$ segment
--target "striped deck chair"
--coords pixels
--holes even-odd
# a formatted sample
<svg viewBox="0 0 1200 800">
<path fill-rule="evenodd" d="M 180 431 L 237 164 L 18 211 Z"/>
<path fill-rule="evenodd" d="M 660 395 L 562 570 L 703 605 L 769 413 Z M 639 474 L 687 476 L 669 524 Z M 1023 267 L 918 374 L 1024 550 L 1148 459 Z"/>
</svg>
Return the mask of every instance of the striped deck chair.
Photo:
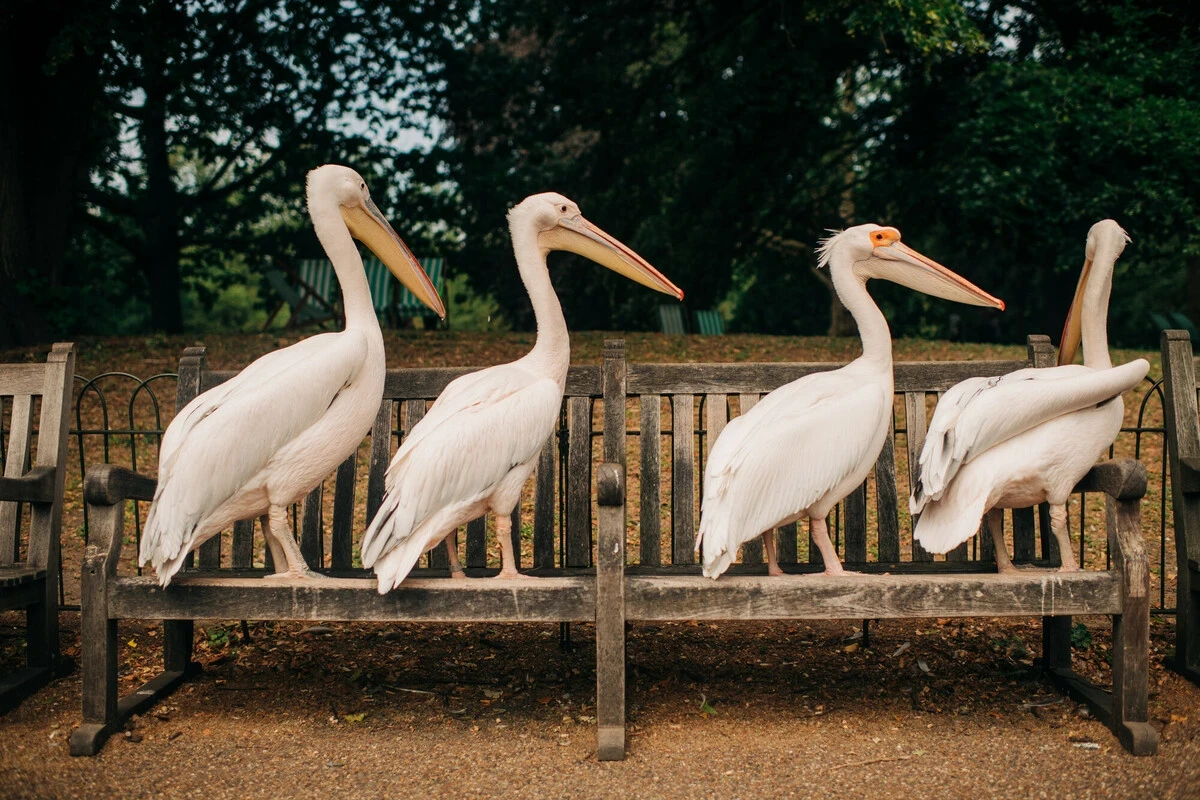
<svg viewBox="0 0 1200 800">
<path fill-rule="evenodd" d="M 382 262 L 374 258 L 364 258 L 364 265 L 374 308 L 381 321 L 386 319 L 393 300 L 393 285 L 395 281 L 394 276 Z"/>
<path fill-rule="evenodd" d="M 724 329 L 723 319 L 719 311 L 712 309 L 707 310 L 699 310 L 695 312 L 696 328 L 697 332 L 702 335 L 724 335 Z"/>
<path fill-rule="evenodd" d="M 657 307 L 662 331 L 665 334 L 672 334 L 681 335 L 686 333 L 683 311 L 681 306 L 677 304 L 662 304 Z"/>
<path fill-rule="evenodd" d="M 290 309 L 290 316 L 287 323 L 288 327 L 310 324 L 322 324 L 331 321 L 339 323 L 343 316 L 333 302 L 335 275 L 331 263 L 326 259 L 305 259 L 297 262 L 295 271 L 289 269 L 287 274 L 278 270 L 268 270 L 266 276 L 272 288 Z M 269 316 L 265 326 L 269 327 L 282 305 Z"/>
</svg>

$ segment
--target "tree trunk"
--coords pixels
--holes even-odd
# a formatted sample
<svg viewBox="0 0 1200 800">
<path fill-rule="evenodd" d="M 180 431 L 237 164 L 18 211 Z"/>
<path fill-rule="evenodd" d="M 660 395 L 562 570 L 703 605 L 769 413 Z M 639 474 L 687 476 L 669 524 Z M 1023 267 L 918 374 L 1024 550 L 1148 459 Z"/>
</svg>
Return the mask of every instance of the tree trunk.
<svg viewBox="0 0 1200 800">
<path fill-rule="evenodd" d="M 168 90 L 165 79 L 165 65 L 160 62 L 162 53 L 152 48 L 146 59 L 147 84 L 146 88 L 145 117 L 140 127 L 146 178 L 146 188 L 137 215 L 145 240 L 145 249 L 136 255 L 136 261 L 146 278 L 151 309 L 151 324 L 154 329 L 170 334 L 181 333 L 183 328 L 181 297 L 180 258 L 180 242 L 178 226 L 178 197 L 173 183 L 166 123 Z"/>
<path fill-rule="evenodd" d="M 0 347 L 48 341 L 52 334 L 39 293 L 59 286 L 71 219 L 78 206 L 77 195 L 87 170 L 86 155 L 94 125 L 96 104 L 102 93 L 99 77 L 100 49 L 106 40 L 92 37 L 90 54 L 70 36 L 87 36 L 78 26 L 71 35 L 64 32 L 87 17 L 79 3 L 49 1 L 17 3 L 0 26 L 0 286 Z"/>
</svg>

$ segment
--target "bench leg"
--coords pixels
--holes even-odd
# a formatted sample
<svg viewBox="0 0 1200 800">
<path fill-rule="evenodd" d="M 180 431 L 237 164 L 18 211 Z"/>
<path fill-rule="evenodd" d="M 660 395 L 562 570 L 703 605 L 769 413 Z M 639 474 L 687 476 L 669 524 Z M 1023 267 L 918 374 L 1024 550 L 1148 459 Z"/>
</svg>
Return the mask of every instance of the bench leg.
<svg viewBox="0 0 1200 800">
<path fill-rule="evenodd" d="M 0 679 L 0 714 L 7 713 L 55 677 L 53 669 L 54 661 L 47 642 L 46 602 L 38 602 L 26 607 L 26 667 Z"/>
<path fill-rule="evenodd" d="M 1072 656 L 1071 643 L 1072 617 L 1068 616 L 1060 616 L 1050 617 L 1042 617 L 1043 644 L 1042 655 L 1043 668 L 1049 671 L 1060 669 L 1070 669 Z"/>
<path fill-rule="evenodd" d="M 71 756 L 91 756 L 96 754 L 110 735 L 118 729 L 120 722 L 117 712 L 117 621 L 108 617 L 105 556 L 90 556 L 85 560 L 81 581 L 81 616 L 82 662 L 81 670 L 83 723 L 70 734 L 69 748 Z"/>
<path fill-rule="evenodd" d="M 597 756 L 600 761 L 624 760 L 625 754 L 625 688 L 625 641 L 624 549 L 625 507 L 623 500 L 624 478 L 619 465 L 604 463 L 598 477 L 602 496 L 599 508 L 599 527 L 596 566 L 596 659 L 597 692 L 596 701 L 598 735 Z"/>
<path fill-rule="evenodd" d="M 1158 752 L 1158 733 L 1148 722 L 1149 601 L 1145 593 L 1141 597 L 1126 597 L 1124 614 L 1113 616 L 1113 692 L 1112 696 L 1113 712 L 1111 727 L 1124 747 L 1133 755 L 1152 755 Z"/>
</svg>

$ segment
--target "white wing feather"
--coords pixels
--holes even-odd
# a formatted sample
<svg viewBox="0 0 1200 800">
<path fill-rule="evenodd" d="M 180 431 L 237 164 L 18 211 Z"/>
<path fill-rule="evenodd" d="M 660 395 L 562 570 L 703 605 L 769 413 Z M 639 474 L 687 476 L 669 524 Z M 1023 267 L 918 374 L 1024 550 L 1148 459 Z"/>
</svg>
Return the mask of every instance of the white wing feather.
<svg viewBox="0 0 1200 800">
<path fill-rule="evenodd" d="M 157 567 L 180 556 L 196 545 L 195 534 L 209 516 L 253 480 L 264 469 L 279 450 L 320 419 L 338 393 L 355 375 L 365 358 L 366 342 L 361 336 L 343 333 L 316 336 L 261 357 L 228 381 L 194 398 L 174 419 L 164 434 L 160 457 L 158 483 L 141 541 L 139 564 L 153 563 Z"/>
<path fill-rule="evenodd" d="M 426 537 L 413 536 L 435 514 L 455 504 L 472 505 L 486 497 L 514 468 L 534 460 L 553 431 L 561 404 L 562 390 L 555 380 L 535 376 L 515 364 L 506 364 L 460 378 L 448 386 L 426 416 L 415 426 L 394 457 L 387 472 L 385 497 L 361 544 L 363 566 L 370 567 L 400 548 L 405 554 L 389 558 L 396 572 L 379 578 L 382 592 L 400 583 L 423 552 L 438 542 L 448 531 L 429 531 Z"/>
<path fill-rule="evenodd" d="M 955 385 L 940 400 L 933 416 L 920 458 L 920 475 L 910 499 L 910 513 L 920 514 L 927 502 L 940 498 L 962 465 L 996 445 L 1056 417 L 1105 402 L 1140 383 L 1148 373 L 1148 361 L 1138 359 L 1125 365 L 1103 370 L 1094 370 L 1078 365 L 1025 369 L 994 378 L 972 378 Z"/>
<path fill-rule="evenodd" d="M 706 469 L 701 521 L 696 544 L 704 543 L 704 575 L 714 577 L 722 573 L 735 558 L 738 546 L 817 503 L 878 454 L 869 453 L 876 421 L 886 412 L 879 387 L 833 371 L 809 376 L 773 392 L 748 413 L 731 421 L 713 446 Z"/>
</svg>

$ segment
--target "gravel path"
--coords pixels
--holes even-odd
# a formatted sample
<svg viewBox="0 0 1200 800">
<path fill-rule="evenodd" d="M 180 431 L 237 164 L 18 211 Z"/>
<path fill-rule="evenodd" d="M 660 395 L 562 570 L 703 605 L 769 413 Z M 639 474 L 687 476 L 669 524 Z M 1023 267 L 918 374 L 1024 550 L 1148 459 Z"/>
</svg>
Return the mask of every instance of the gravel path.
<svg viewBox="0 0 1200 800">
<path fill-rule="evenodd" d="M 253 625 L 246 643 L 236 622 L 198 630 L 196 655 L 206 670 L 90 759 L 68 757 L 66 739 L 80 716 L 78 673 L 59 681 L 0 720 L 0 797 L 87 798 L 407 797 L 449 792 L 463 797 L 759 797 L 1200 798 L 1200 690 L 1161 666 L 1172 622 L 1154 622 L 1151 717 L 1163 732 L 1159 756 L 1137 759 L 1124 753 L 1110 732 L 1040 678 L 1034 664 L 1038 629 L 1026 621 L 954 620 L 876 623 L 865 647 L 856 622 L 638 625 L 629 632 L 629 736 L 626 761 L 600 764 L 595 757 L 593 642 L 589 625 L 572 629 L 572 649 L 562 650 L 555 626 Z M 122 627 L 122 692 L 154 673 L 159 630 L 151 624 Z M 1108 639 L 1103 620 L 1087 620 L 1093 643 L 1077 655 L 1077 669 L 1103 682 Z M 69 651 L 78 646 L 74 629 L 64 633 Z"/>
</svg>

